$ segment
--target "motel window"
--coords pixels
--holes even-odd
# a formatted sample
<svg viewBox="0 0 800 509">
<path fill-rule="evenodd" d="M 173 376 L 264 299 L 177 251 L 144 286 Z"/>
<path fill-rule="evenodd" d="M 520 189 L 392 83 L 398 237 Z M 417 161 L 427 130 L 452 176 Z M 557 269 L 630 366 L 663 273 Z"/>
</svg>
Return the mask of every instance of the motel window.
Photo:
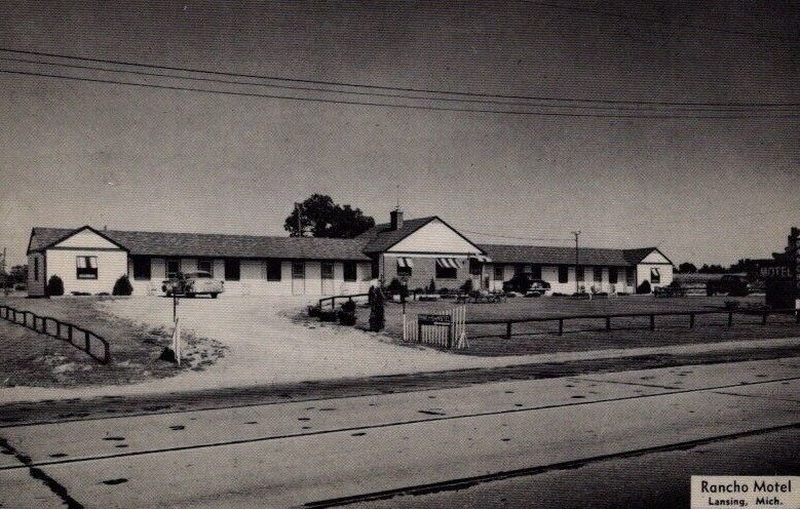
<svg viewBox="0 0 800 509">
<path fill-rule="evenodd" d="M 34 279 L 35 281 L 39 281 L 39 258 L 36 256 L 34 256 Z"/>
<path fill-rule="evenodd" d="M 321 279 L 334 279 L 334 264 L 331 262 L 321 262 Z"/>
<path fill-rule="evenodd" d="M 569 281 L 568 274 L 569 276 L 568 266 L 564 265 L 560 265 L 559 267 L 558 265 L 558 279 L 559 283 L 566 283 Z"/>
<path fill-rule="evenodd" d="M 576 280 L 580 282 L 582 282 L 585 280 L 584 267 L 582 266 L 576 266 Z"/>
<path fill-rule="evenodd" d="M 627 267 L 626 270 L 626 282 L 627 286 L 634 286 L 635 284 L 635 275 L 634 268 L 632 267 Z"/>
<path fill-rule="evenodd" d="M 144 256 L 135 256 L 132 258 L 133 266 L 133 276 L 134 280 L 151 280 L 151 262 L 150 257 Z"/>
<path fill-rule="evenodd" d="M 281 281 L 282 274 L 281 273 L 281 266 L 282 264 L 280 259 L 270 259 L 264 261 L 265 269 L 265 276 L 268 281 Z"/>
<path fill-rule="evenodd" d="M 180 271 L 180 260 L 176 258 L 168 258 L 165 263 L 165 274 L 167 278 L 173 278 L 177 277 L 177 276 Z"/>
<path fill-rule="evenodd" d="M 535 279 L 542 279 L 542 266 L 537 264 L 533 265 L 532 266 L 532 278 Z"/>
<path fill-rule="evenodd" d="M 206 258 L 201 258 L 197 260 L 197 270 L 207 272 L 213 277 L 213 260 Z"/>
<path fill-rule="evenodd" d="M 603 271 L 602 267 L 593 267 L 593 278 L 594 282 L 602 282 L 603 278 Z"/>
<path fill-rule="evenodd" d="M 617 284 L 618 280 L 618 271 L 616 267 L 609 267 L 609 283 L 612 284 Z"/>
<path fill-rule="evenodd" d="M 97 256 L 76 256 L 76 264 L 77 268 L 76 275 L 77 279 L 97 279 L 98 277 Z"/>
<path fill-rule="evenodd" d="M 504 266 L 502 265 L 495 265 L 494 268 L 494 279 L 499 281 L 503 281 L 504 279 Z"/>
<path fill-rule="evenodd" d="M 396 272 L 399 277 L 408 278 L 412 277 L 413 269 L 413 262 L 408 258 L 402 257 L 398 257 L 396 263 Z"/>
<path fill-rule="evenodd" d="M 240 259 L 228 258 L 230 259 L 225 259 L 224 272 L 225 280 L 230 281 L 236 281 L 240 280 Z"/>
<path fill-rule="evenodd" d="M 652 267 L 650 273 L 651 271 L 651 275 L 650 279 L 652 284 L 660 284 L 661 281 L 660 272 L 658 268 Z"/>
<path fill-rule="evenodd" d="M 357 266 L 356 262 L 344 262 L 344 281 L 357 281 Z"/>
<path fill-rule="evenodd" d="M 457 279 L 457 268 L 453 267 L 446 267 L 442 266 L 437 263 L 436 265 L 435 276 L 438 279 Z"/>
<path fill-rule="evenodd" d="M 305 279 L 305 265 L 303 261 L 292 261 L 292 279 Z"/>
</svg>

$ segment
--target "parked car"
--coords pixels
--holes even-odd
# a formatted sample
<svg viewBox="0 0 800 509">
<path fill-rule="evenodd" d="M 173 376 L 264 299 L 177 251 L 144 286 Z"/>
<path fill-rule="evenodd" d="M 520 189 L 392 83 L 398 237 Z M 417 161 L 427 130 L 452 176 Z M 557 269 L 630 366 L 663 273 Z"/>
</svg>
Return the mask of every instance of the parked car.
<svg viewBox="0 0 800 509">
<path fill-rule="evenodd" d="M 544 295 L 551 290 L 551 286 L 548 282 L 533 277 L 532 273 L 521 273 L 514 276 L 510 280 L 503 282 L 503 292 L 513 292 L 532 297 L 536 297 Z"/>
<path fill-rule="evenodd" d="M 167 296 L 178 295 L 184 295 L 191 298 L 200 295 L 206 294 L 214 298 L 224 291 L 224 281 L 214 279 L 210 273 L 201 271 L 187 273 L 180 273 L 175 277 L 163 281 L 162 286 L 162 290 Z"/>
<path fill-rule="evenodd" d="M 735 275 L 723 275 L 722 278 L 709 280 L 706 285 L 708 296 L 719 294 L 725 294 L 731 296 L 745 296 L 749 294 L 749 284 L 743 276 Z"/>
</svg>

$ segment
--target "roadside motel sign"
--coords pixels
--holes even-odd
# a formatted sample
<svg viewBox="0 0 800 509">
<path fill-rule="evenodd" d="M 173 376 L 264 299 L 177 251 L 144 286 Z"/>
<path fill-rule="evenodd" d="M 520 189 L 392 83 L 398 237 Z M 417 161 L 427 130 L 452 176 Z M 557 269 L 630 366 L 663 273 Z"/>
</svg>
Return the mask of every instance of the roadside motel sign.
<svg viewBox="0 0 800 509">
<path fill-rule="evenodd" d="M 447 329 L 446 334 L 446 348 L 452 348 L 453 338 L 452 316 L 445 314 L 421 314 L 418 315 L 417 336 L 418 338 L 422 338 L 423 326 L 439 327 L 443 327 Z"/>
</svg>

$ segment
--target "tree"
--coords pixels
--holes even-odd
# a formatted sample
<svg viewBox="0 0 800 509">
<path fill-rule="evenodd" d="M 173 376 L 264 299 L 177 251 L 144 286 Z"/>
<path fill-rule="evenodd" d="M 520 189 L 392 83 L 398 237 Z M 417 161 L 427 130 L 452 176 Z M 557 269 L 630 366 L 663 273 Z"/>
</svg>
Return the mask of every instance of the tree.
<svg viewBox="0 0 800 509">
<path fill-rule="evenodd" d="M 697 272 L 697 268 L 694 264 L 687 262 L 683 262 L 685 263 L 681 263 L 678 267 L 678 272 L 684 274 L 692 274 Z"/>
<path fill-rule="evenodd" d="M 705 274 L 723 274 L 727 272 L 725 268 L 720 265 L 716 264 L 709 265 L 705 264 L 700 268 L 698 269 L 698 273 Z"/>
<path fill-rule="evenodd" d="M 27 282 L 28 274 L 28 264 L 24 265 L 17 265 L 12 267 L 10 273 L 11 279 L 14 284 L 24 284 Z"/>
<path fill-rule="evenodd" d="M 349 205 L 336 205 L 330 196 L 317 194 L 313 194 L 293 210 L 291 214 L 285 220 L 284 229 L 288 231 L 292 237 L 307 236 L 330 238 L 352 238 L 362 233 L 375 225 L 374 218 L 364 215 L 362 211 Z"/>
</svg>

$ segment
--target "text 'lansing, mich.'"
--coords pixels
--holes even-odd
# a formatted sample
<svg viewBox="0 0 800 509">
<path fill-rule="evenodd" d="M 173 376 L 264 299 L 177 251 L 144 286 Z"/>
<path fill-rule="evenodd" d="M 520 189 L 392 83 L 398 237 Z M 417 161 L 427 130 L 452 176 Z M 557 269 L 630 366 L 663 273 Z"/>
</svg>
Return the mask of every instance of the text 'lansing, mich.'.
<svg viewBox="0 0 800 509">
<path fill-rule="evenodd" d="M 753 508 L 784 507 L 800 507 L 800 488 L 800 478 L 787 476 L 692 476 L 691 491 L 691 508 L 696 509 L 719 507 L 749 507 Z"/>
</svg>

